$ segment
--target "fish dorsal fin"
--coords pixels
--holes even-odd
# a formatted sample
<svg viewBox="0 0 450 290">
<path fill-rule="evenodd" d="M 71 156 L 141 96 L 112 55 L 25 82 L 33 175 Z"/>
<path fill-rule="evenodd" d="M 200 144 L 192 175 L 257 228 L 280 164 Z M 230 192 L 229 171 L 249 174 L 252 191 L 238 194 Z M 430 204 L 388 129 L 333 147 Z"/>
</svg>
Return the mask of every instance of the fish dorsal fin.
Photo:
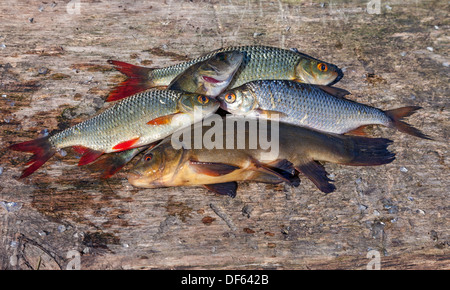
<svg viewBox="0 0 450 290">
<path fill-rule="evenodd" d="M 339 98 L 343 98 L 347 95 L 348 95 L 352 94 L 348 91 L 344 89 L 330 86 L 322 85 L 317 85 L 317 87 L 321 89 L 323 91 L 331 95 Z"/>
<path fill-rule="evenodd" d="M 327 173 L 323 165 L 313 160 L 305 160 L 295 166 L 298 171 L 306 176 L 316 185 L 318 189 L 325 193 L 329 193 L 333 192 L 336 188 L 331 182 L 333 181 L 327 177 Z"/>
<path fill-rule="evenodd" d="M 228 174 L 238 169 L 240 169 L 240 167 L 232 165 L 221 163 L 207 162 L 203 162 L 192 160 L 189 161 L 189 165 L 196 173 L 203 174 L 209 176 L 219 176 Z"/>
<path fill-rule="evenodd" d="M 227 183 L 223 183 L 211 184 L 203 185 L 204 187 L 213 192 L 222 195 L 227 195 L 233 198 L 236 196 L 237 186 L 237 182 L 225 182 Z"/>
</svg>

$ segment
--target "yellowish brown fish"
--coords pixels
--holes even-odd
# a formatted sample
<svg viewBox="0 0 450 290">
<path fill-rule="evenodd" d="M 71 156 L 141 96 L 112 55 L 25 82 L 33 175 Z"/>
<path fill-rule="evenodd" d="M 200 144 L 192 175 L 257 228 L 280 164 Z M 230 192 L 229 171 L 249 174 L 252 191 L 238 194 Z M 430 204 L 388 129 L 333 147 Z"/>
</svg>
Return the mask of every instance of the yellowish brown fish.
<svg viewBox="0 0 450 290">
<path fill-rule="evenodd" d="M 129 182 L 136 187 L 151 188 L 178 186 L 203 186 L 217 193 L 235 196 L 238 181 L 253 181 L 271 183 L 287 182 L 296 187 L 299 183 L 295 176 L 296 172 L 305 175 L 323 192 L 328 193 L 334 191 L 335 187 L 327 176 L 324 166 L 319 162 L 327 162 L 355 166 L 370 166 L 386 164 L 391 162 L 395 159 L 394 154 L 387 149 L 391 141 L 383 138 L 371 138 L 355 136 L 328 134 L 288 124 L 268 121 L 267 126 L 258 121 L 258 136 L 268 136 L 267 139 L 278 138 L 278 154 L 267 154 L 270 150 L 261 146 L 251 147 L 250 142 L 256 138 L 252 134 L 256 132 L 248 126 L 241 131 L 232 129 L 237 124 L 242 124 L 242 119 L 232 116 L 225 119 L 219 130 L 213 126 L 209 125 L 196 124 L 182 131 L 195 136 L 200 130 L 202 138 L 214 131 L 215 140 L 219 140 L 219 145 L 209 149 L 203 148 L 195 149 L 194 138 L 186 142 L 180 150 L 172 137 L 166 139 L 156 146 L 148 151 L 144 155 L 129 172 L 128 177 Z M 239 138 L 245 141 L 245 146 L 240 149 L 236 147 L 230 148 L 227 138 L 233 140 L 235 144 Z"/>
<path fill-rule="evenodd" d="M 233 88 L 254 80 L 280 79 L 283 80 L 293 80 L 304 83 L 309 83 L 323 85 L 330 85 L 339 81 L 343 76 L 343 72 L 337 66 L 309 56 L 300 52 L 295 49 L 283 49 L 275 47 L 254 45 L 255 46 L 237 46 L 222 48 L 211 52 L 192 60 L 167 67 L 154 69 L 150 68 L 137 66 L 123 62 L 112 60 L 107 61 L 129 78 L 117 86 L 110 94 L 107 100 L 112 101 L 120 99 L 150 88 L 164 86 L 169 86 L 176 77 L 191 66 L 209 59 L 221 52 L 238 52 L 243 54 L 243 60 L 232 80 L 228 87 Z"/>
</svg>

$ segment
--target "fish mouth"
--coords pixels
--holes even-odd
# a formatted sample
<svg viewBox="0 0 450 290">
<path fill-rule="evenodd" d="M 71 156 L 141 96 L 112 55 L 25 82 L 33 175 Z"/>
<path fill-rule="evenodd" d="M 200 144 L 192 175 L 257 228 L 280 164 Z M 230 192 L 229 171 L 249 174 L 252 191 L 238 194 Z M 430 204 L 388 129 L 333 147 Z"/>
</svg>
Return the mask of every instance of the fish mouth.
<svg viewBox="0 0 450 290">
<path fill-rule="evenodd" d="M 335 84 L 341 80 L 343 78 L 344 74 L 342 70 L 340 68 L 336 67 L 335 72 L 336 70 L 337 76 L 334 81 L 327 85 L 330 86 L 331 86 Z"/>
<path fill-rule="evenodd" d="M 133 181 L 137 180 L 141 178 L 142 178 L 142 174 L 138 173 L 140 172 L 134 171 L 130 171 L 129 173 L 128 171 L 128 175 L 127 177 L 130 182 Z"/>
<path fill-rule="evenodd" d="M 127 178 L 129 183 L 134 186 L 136 187 L 151 188 L 151 184 L 146 181 L 145 176 L 140 173 L 141 172 L 134 171 L 130 171 L 128 174 Z"/>
<path fill-rule="evenodd" d="M 221 84 L 225 82 L 227 80 L 221 80 L 211 77 L 204 75 L 202 75 L 202 79 L 207 82 L 209 83 L 216 84 Z"/>
<path fill-rule="evenodd" d="M 217 99 L 219 103 L 219 107 L 224 110 L 227 111 L 228 111 L 227 108 L 226 101 L 225 103 L 224 96 L 222 95 L 220 95 L 216 97 L 216 101 Z"/>
</svg>

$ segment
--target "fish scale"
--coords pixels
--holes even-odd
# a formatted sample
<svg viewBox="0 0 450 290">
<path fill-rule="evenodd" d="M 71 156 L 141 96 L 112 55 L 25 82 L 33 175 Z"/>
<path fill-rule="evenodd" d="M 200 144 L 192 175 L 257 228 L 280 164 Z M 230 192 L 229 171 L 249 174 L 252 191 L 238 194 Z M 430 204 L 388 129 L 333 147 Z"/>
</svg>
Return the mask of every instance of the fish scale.
<svg viewBox="0 0 450 290">
<path fill-rule="evenodd" d="M 263 80 L 261 81 L 252 81 L 232 90 L 230 90 L 219 96 L 222 108 L 233 114 L 242 115 L 255 115 L 259 116 L 265 114 L 279 113 L 280 120 L 289 123 L 331 133 L 343 134 L 366 125 L 381 125 L 391 127 L 396 126 L 395 122 L 395 116 L 389 116 L 389 111 L 383 111 L 379 109 L 352 101 L 341 97 L 337 97 L 323 90 L 323 87 L 314 85 L 282 80 Z M 236 100 L 231 103 L 226 103 L 226 98 L 231 93 L 235 94 Z M 416 109 L 418 107 L 414 107 L 407 112 Z M 423 136 L 418 133 L 414 133 L 417 135 Z"/>
<path fill-rule="evenodd" d="M 54 147 L 58 148 L 62 148 L 70 146 L 84 146 L 96 150 L 106 151 L 106 153 L 115 151 L 111 149 L 118 143 L 140 137 L 139 143 L 147 144 L 152 139 L 158 140 L 160 136 L 167 135 L 172 129 L 171 125 L 160 125 L 157 127 L 145 124 L 151 120 L 167 113 L 175 113 L 177 109 L 177 102 L 180 98 L 183 92 L 159 90 L 146 92 L 127 98 L 96 116 L 50 137 L 49 140 Z M 122 125 L 127 123 L 127 127 Z"/>
<path fill-rule="evenodd" d="M 297 51 L 289 50 L 266 46 L 232 46 L 213 51 L 202 56 L 189 61 L 164 68 L 156 69 L 149 72 L 149 79 L 158 80 L 157 85 L 168 85 L 173 77 L 181 73 L 190 66 L 201 61 L 208 59 L 220 52 L 224 52 L 235 51 L 244 52 L 244 58 L 240 67 L 235 75 L 234 79 L 228 87 L 233 88 L 256 79 L 295 79 L 295 67 L 302 58 L 312 59 L 312 58 Z M 327 63 L 328 66 L 333 67 L 336 71 L 340 71 L 336 66 Z"/>
<path fill-rule="evenodd" d="M 110 94 L 108 101 L 118 100 L 153 87 L 169 86 L 174 79 L 180 74 L 199 63 L 207 60 L 220 53 L 229 52 L 240 52 L 243 56 L 243 60 L 228 87 L 234 88 L 251 81 L 258 80 L 269 80 L 273 79 L 286 80 L 294 80 L 303 83 L 309 83 L 321 85 L 330 85 L 339 81 L 343 76 L 342 70 L 337 66 L 309 56 L 294 49 L 284 49 L 275 47 L 254 45 L 248 46 L 234 46 L 218 49 L 196 58 L 189 61 L 162 68 L 154 68 L 142 67 L 118 61 L 108 60 L 117 69 L 129 77 L 129 78 L 118 85 Z M 194 92 L 185 89 L 185 91 Z"/>
</svg>

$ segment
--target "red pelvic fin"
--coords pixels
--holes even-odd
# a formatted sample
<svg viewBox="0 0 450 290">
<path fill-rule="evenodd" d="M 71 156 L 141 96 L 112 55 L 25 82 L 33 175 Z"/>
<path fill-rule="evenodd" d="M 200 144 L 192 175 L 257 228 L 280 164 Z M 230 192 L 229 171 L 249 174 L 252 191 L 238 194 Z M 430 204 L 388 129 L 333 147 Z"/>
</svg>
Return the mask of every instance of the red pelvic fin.
<svg viewBox="0 0 450 290">
<path fill-rule="evenodd" d="M 103 151 L 99 151 L 88 148 L 87 147 L 84 151 L 84 152 L 79 161 L 78 166 L 80 166 L 88 164 L 94 161 L 98 158 L 104 153 Z"/>
<path fill-rule="evenodd" d="M 141 138 L 139 137 L 126 141 L 122 142 L 116 145 L 111 149 L 113 149 L 117 151 L 123 151 L 129 149 L 131 149 L 136 142 Z"/>
<path fill-rule="evenodd" d="M 71 148 L 79 154 L 84 154 L 84 152 L 89 148 L 79 145 L 74 145 L 76 146 L 71 146 L 73 147 Z"/>
<path fill-rule="evenodd" d="M 34 153 L 34 154 L 27 163 L 28 167 L 24 169 L 20 178 L 23 178 L 28 176 L 38 169 L 40 167 L 49 159 L 56 153 L 56 149 L 52 147 L 51 143 L 48 140 L 49 137 L 43 137 L 45 138 L 40 138 L 33 140 L 20 143 L 12 145 L 9 148 L 13 150 L 26 152 L 30 152 Z"/>
<path fill-rule="evenodd" d="M 149 78 L 149 73 L 152 69 L 144 67 L 138 66 L 123 62 L 112 60 L 108 60 L 108 63 L 112 64 L 118 70 L 122 73 L 129 77 L 128 79 L 119 84 L 110 94 L 107 99 L 106 102 L 116 101 L 127 97 L 146 90 L 151 88 L 155 86 Z"/>
<path fill-rule="evenodd" d="M 411 115 L 422 107 L 416 106 L 408 106 L 404 107 L 385 111 L 386 115 L 391 118 L 392 122 L 392 127 L 394 127 L 400 131 L 420 138 L 427 139 L 431 139 L 430 137 L 421 132 L 421 131 L 402 121 L 402 119 Z"/>
</svg>

